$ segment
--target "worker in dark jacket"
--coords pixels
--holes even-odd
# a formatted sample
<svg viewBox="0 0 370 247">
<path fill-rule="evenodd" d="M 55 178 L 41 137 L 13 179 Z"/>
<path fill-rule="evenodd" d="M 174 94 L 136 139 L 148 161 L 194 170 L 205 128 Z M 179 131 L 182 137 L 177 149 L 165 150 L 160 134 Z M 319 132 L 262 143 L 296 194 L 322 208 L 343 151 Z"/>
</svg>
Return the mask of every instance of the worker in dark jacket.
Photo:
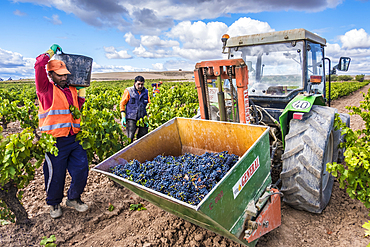
<svg viewBox="0 0 370 247">
<path fill-rule="evenodd" d="M 89 207 L 80 199 L 87 182 L 88 172 L 88 163 L 86 151 L 82 147 L 76 140 L 76 135 L 80 129 L 80 119 L 75 119 L 70 110 L 70 106 L 80 109 L 85 101 L 85 89 L 67 85 L 67 75 L 71 73 L 68 71 L 64 62 L 59 60 L 50 60 L 57 51 L 61 49 L 59 45 L 54 44 L 47 52 L 40 55 L 36 58 L 35 69 L 35 77 L 36 91 L 39 102 L 39 127 L 42 133 L 47 133 L 56 137 L 56 145 L 59 151 L 57 157 L 50 153 L 46 153 L 43 169 L 45 182 L 45 189 L 47 193 L 46 201 L 50 208 L 50 214 L 53 219 L 62 216 L 62 210 L 60 204 L 63 198 L 66 173 L 66 169 L 71 176 L 72 180 L 68 191 L 66 205 L 74 208 L 80 212 L 86 211 Z M 45 66 L 48 68 L 46 73 Z"/>
<path fill-rule="evenodd" d="M 135 79 L 134 86 L 125 89 L 120 104 L 121 118 L 122 116 L 121 122 L 123 126 L 126 126 L 127 135 L 133 143 L 134 136 L 137 129 L 138 129 L 137 140 L 148 133 L 148 126 L 140 127 L 142 126 L 137 126 L 137 121 L 147 115 L 146 108 L 149 101 L 149 97 L 148 90 L 144 86 L 145 79 L 141 76 L 137 76 Z"/>
</svg>

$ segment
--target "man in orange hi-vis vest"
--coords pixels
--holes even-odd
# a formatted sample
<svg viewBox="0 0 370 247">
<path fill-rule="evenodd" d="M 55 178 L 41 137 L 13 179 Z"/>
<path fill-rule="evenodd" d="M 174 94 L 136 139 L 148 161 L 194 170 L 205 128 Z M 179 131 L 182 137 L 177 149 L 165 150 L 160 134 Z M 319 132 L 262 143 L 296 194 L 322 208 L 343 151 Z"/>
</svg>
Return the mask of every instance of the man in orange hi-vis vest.
<svg viewBox="0 0 370 247">
<path fill-rule="evenodd" d="M 85 89 L 67 85 L 67 74 L 70 74 L 66 67 L 65 63 L 59 60 L 50 60 L 57 51 L 62 50 L 59 45 L 53 44 L 47 52 L 40 55 L 36 58 L 35 69 L 35 77 L 36 91 L 39 102 L 39 127 L 41 132 L 50 134 L 56 137 L 56 145 L 59 151 L 57 157 L 50 153 L 46 153 L 43 168 L 45 184 L 45 188 L 47 195 L 46 201 L 50 208 L 50 214 L 52 218 L 57 218 L 62 216 L 62 209 L 60 205 L 62 201 L 66 174 L 66 170 L 71 175 L 72 179 L 67 195 L 66 205 L 74 208 L 80 212 L 84 212 L 88 210 L 88 205 L 81 200 L 81 196 L 87 183 L 88 171 L 88 164 L 86 151 L 82 147 L 76 140 L 76 135 L 80 129 L 80 119 L 75 119 L 70 110 L 70 105 L 80 109 L 85 101 Z M 45 64 L 47 68 L 47 73 L 45 70 Z"/>
</svg>

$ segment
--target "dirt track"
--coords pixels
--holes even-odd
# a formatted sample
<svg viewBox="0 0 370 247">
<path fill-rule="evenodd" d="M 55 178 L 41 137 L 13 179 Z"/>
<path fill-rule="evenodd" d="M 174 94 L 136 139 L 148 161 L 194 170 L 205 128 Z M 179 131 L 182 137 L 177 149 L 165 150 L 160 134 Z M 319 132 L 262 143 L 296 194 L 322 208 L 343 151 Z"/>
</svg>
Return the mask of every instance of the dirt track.
<svg viewBox="0 0 370 247">
<path fill-rule="evenodd" d="M 44 236 L 56 235 L 58 246 L 102 246 L 106 247 L 115 246 L 212 246 L 240 246 L 233 242 L 201 228 L 168 213 L 144 201 L 125 188 L 116 187 L 112 181 L 101 175 L 94 172 L 90 173 L 88 184 L 82 198 L 91 207 L 86 213 L 78 213 L 65 206 L 64 201 L 62 207 L 64 212 L 62 218 L 54 220 L 49 217 L 48 208 L 45 204 L 45 196 L 42 169 L 36 171 L 35 180 L 28 186 L 24 195 L 23 203 L 32 220 L 32 226 L 23 226 L 11 225 L 0 227 L 0 246 L 39 246 L 40 239 Z M 364 230 L 360 227 L 370 219 L 367 215 L 369 211 L 360 202 L 350 199 L 344 190 L 339 188 L 338 182 L 335 182 L 332 197 L 328 206 L 322 214 L 318 215 L 296 210 L 282 203 L 282 225 L 259 239 L 257 246 L 276 246 L 280 247 L 293 246 L 366 246 L 370 240 L 364 237 Z M 341 112 L 348 112 L 344 107 L 348 105 L 358 105 L 363 98 L 361 92 L 367 92 L 370 87 L 369 85 L 351 95 L 332 102 L 332 107 L 336 108 Z M 129 211 L 129 204 L 143 202 L 146 207 L 146 211 Z M 363 128 L 363 123 L 357 117 L 351 117 L 351 125 L 353 129 Z M 115 208 L 111 213 L 107 209 L 110 202 Z M 66 182 L 65 193 L 68 189 L 69 181 Z"/>
</svg>

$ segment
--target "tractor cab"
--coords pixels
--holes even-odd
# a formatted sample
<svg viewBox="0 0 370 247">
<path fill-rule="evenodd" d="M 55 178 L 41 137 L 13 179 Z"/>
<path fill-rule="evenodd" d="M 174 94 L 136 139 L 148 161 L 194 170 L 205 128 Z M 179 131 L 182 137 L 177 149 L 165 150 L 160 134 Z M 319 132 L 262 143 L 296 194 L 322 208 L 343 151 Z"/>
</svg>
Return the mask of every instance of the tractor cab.
<svg viewBox="0 0 370 247">
<path fill-rule="evenodd" d="M 324 101 L 327 101 L 325 74 L 325 59 L 324 48 L 326 45 L 326 40 L 319 36 L 304 29 L 296 29 L 284 31 L 274 32 L 234 37 L 229 38 L 227 34 L 222 38 L 223 44 L 223 53 L 227 54 L 229 59 L 242 58 L 247 66 L 248 88 L 248 93 L 250 101 L 268 111 L 277 120 L 289 102 L 300 93 L 321 94 Z M 347 72 L 350 59 L 345 57 L 340 59 L 340 63 L 333 68 L 335 69 Z M 270 117 L 265 119 L 269 123 Z"/>
<path fill-rule="evenodd" d="M 325 94 L 323 76 L 324 78 L 324 48 L 326 40 L 318 36 L 303 29 L 244 36 L 227 39 L 227 45 L 229 58 L 241 57 L 246 63 L 248 68 L 249 88 L 249 94 L 252 100 L 260 102 L 264 102 L 264 98 L 268 98 L 268 102 L 276 101 L 274 105 L 278 106 L 284 101 L 291 99 L 300 92 L 305 91 L 309 91 L 310 80 L 311 76 L 316 76 L 316 81 L 320 80 L 320 83 L 316 82 L 312 88 L 315 92 Z"/>
</svg>

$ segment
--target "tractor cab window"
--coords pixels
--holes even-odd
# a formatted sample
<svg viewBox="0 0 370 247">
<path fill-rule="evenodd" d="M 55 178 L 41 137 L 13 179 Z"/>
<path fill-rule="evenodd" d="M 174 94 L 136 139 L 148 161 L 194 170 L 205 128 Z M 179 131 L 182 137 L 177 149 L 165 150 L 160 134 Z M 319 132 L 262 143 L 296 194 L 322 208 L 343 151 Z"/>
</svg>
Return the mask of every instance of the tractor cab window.
<svg viewBox="0 0 370 247">
<path fill-rule="evenodd" d="M 294 90 L 303 89 L 302 75 L 303 57 L 303 41 L 294 41 L 292 42 L 260 45 L 243 47 L 238 49 L 248 68 L 249 84 L 249 95 L 258 96 L 265 96 L 284 97 Z"/>
<path fill-rule="evenodd" d="M 321 83 L 312 85 L 312 90 L 313 90 L 317 93 L 325 94 L 324 89 L 324 81 L 325 75 L 324 77 L 323 53 L 323 49 L 320 44 L 316 44 L 311 42 L 307 42 L 307 77 L 305 77 L 309 79 L 311 75 L 316 76 L 322 76 L 322 79 L 323 78 Z"/>
</svg>

